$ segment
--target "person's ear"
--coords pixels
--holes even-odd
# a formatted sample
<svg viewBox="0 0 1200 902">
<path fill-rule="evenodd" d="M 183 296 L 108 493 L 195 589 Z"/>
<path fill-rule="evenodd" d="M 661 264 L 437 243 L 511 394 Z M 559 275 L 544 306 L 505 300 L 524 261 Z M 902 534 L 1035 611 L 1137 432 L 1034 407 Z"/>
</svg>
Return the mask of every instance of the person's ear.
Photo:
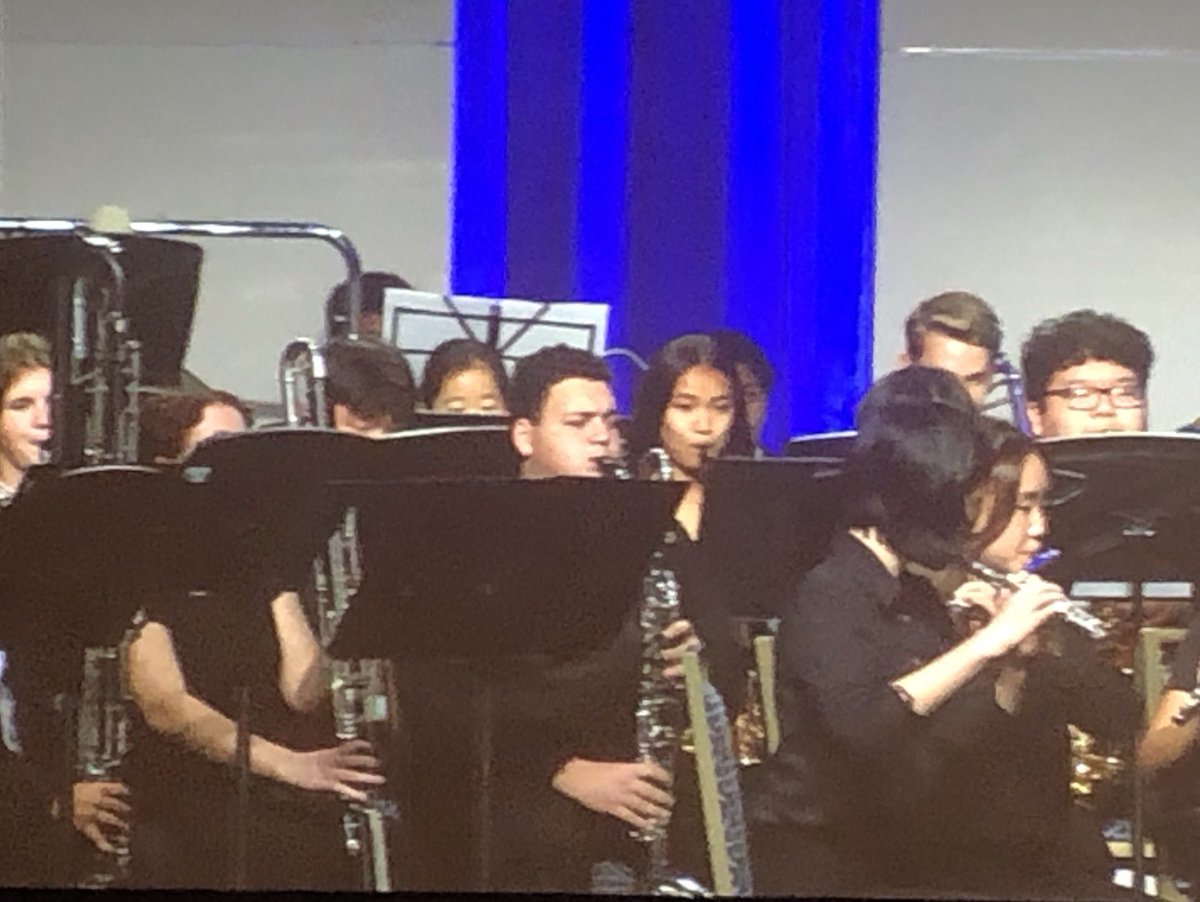
<svg viewBox="0 0 1200 902">
<path fill-rule="evenodd" d="M 1042 405 L 1031 401 L 1026 403 L 1026 412 L 1029 422 L 1031 431 L 1034 436 L 1041 437 L 1044 433 L 1044 425 Z"/>
<path fill-rule="evenodd" d="M 513 445 L 522 458 L 528 458 L 533 455 L 532 439 L 534 426 L 531 420 L 525 417 L 513 419 L 510 432 Z"/>
<path fill-rule="evenodd" d="M 901 369 L 905 368 L 913 364 L 914 362 L 906 351 L 903 351 L 898 355 L 897 360 L 898 368 Z"/>
</svg>

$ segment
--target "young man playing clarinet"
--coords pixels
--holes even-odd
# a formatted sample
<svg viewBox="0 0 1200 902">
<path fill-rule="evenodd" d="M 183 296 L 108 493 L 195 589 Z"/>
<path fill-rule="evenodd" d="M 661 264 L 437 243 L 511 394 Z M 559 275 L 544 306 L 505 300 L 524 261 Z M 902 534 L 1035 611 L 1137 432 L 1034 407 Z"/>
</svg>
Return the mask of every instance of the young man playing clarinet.
<svg viewBox="0 0 1200 902">
<path fill-rule="evenodd" d="M 502 774 L 502 808 L 511 826 L 500 858 L 500 888 L 511 890 L 587 890 L 592 865 L 602 860 L 625 859 L 638 851 L 628 848 L 630 829 L 645 829 L 669 818 L 674 801 L 668 774 L 656 764 L 633 760 L 636 736 L 633 717 L 642 640 L 634 606 L 625 628 L 610 648 L 573 661 L 543 661 L 531 680 L 522 682 L 519 697 L 539 699 L 537 705 L 508 702 L 506 735 L 515 748 L 508 760 L 514 764 Z M 522 458 L 521 475 L 526 478 L 600 477 L 616 443 L 616 408 L 607 367 L 596 355 L 559 345 L 543 349 L 519 362 L 510 386 L 513 444 Z M 664 675 L 681 681 L 683 653 L 702 647 L 689 621 L 679 619 L 665 629 L 661 637 Z"/>
</svg>

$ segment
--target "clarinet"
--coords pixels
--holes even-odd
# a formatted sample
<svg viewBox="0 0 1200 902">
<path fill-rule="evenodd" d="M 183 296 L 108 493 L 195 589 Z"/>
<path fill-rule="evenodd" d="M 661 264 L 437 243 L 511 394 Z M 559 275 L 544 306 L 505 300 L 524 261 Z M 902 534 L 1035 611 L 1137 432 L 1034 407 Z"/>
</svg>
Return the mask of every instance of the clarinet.
<svg viewBox="0 0 1200 902">
<path fill-rule="evenodd" d="M 126 678 L 126 651 L 145 617 L 140 611 L 133 625 L 116 647 L 89 647 L 84 649 L 79 701 L 75 722 L 75 776 L 77 781 L 115 782 L 121 780 L 125 759 L 131 747 L 129 709 L 130 700 Z M 115 853 L 90 850 L 85 868 L 77 884 L 80 889 L 121 887 L 129 882 L 131 858 L 128 837 L 122 834 L 111 838 Z"/>
<path fill-rule="evenodd" d="M 654 762 L 674 778 L 681 737 L 686 727 L 686 711 L 682 694 L 676 684 L 664 676 L 665 667 L 661 654 L 661 633 L 681 615 L 679 588 L 675 575 L 664 563 L 661 547 L 651 558 L 649 569 L 643 581 L 643 594 L 639 612 L 642 654 L 635 714 L 637 755 L 640 761 Z M 643 845 L 647 855 L 639 889 L 644 894 L 692 897 L 711 895 L 693 878 L 674 874 L 669 857 L 669 821 L 646 829 L 634 830 L 631 835 Z M 647 452 L 656 465 L 652 478 L 668 482 L 673 476 L 669 458 L 662 449 L 656 448 Z M 628 469 L 620 464 L 609 468 L 619 478 L 629 478 Z M 671 544 L 675 537 L 673 531 L 665 536 L 665 544 Z"/>
</svg>

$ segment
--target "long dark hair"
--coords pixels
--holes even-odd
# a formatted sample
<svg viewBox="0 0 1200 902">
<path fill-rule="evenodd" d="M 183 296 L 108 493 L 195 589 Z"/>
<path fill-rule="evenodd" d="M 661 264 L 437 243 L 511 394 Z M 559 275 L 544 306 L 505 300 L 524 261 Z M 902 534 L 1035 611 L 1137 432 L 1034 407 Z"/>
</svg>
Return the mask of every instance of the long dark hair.
<svg viewBox="0 0 1200 902">
<path fill-rule="evenodd" d="M 944 370 L 912 365 L 888 375 L 874 385 L 858 408 L 858 435 L 846 468 L 850 500 L 844 525 L 877 528 L 899 556 L 937 571 L 961 559 L 967 553 L 971 535 L 966 502 L 970 493 L 985 479 L 990 458 L 980 416 L 957 378 Z"/>
<path fill-rule="evenodd" d="M 662 445 L 661 432 L 663 417 L 679 379 L 689 370 L 698 366 L 708 366 L 720 372 L 726 377 L 734 404 L 734 415 L 723 455 L 747 455 L 753 452 L 753 443 L 747 419 L 742 391 L 733 361 L 722 350 L 710 335 L 695 333 L 679 337 L 666 344 L 655 354 L 639 383 L 629 435 L 628 447 L 632 459 L 638 459 L 650 449 Z"/>
</svg>

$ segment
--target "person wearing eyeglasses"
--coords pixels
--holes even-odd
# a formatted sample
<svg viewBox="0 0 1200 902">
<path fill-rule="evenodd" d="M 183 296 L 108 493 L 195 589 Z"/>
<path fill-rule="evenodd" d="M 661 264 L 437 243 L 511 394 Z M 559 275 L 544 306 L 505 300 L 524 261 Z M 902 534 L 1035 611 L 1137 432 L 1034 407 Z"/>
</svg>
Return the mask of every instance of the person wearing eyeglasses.
<svg viewBox="0 0 1200 902">
<path fill-rule="evenodd" d="M 1105 433 L 1146 431 L 1148 418 L 1147 385 L 1154 355 L 1148 335 L 1118 317 L 1085 308 L 1036 325 L 1022 347 L 1022 371 L 1030 424 L 1035 435 L 1046 438 Z"/>
</svg>

